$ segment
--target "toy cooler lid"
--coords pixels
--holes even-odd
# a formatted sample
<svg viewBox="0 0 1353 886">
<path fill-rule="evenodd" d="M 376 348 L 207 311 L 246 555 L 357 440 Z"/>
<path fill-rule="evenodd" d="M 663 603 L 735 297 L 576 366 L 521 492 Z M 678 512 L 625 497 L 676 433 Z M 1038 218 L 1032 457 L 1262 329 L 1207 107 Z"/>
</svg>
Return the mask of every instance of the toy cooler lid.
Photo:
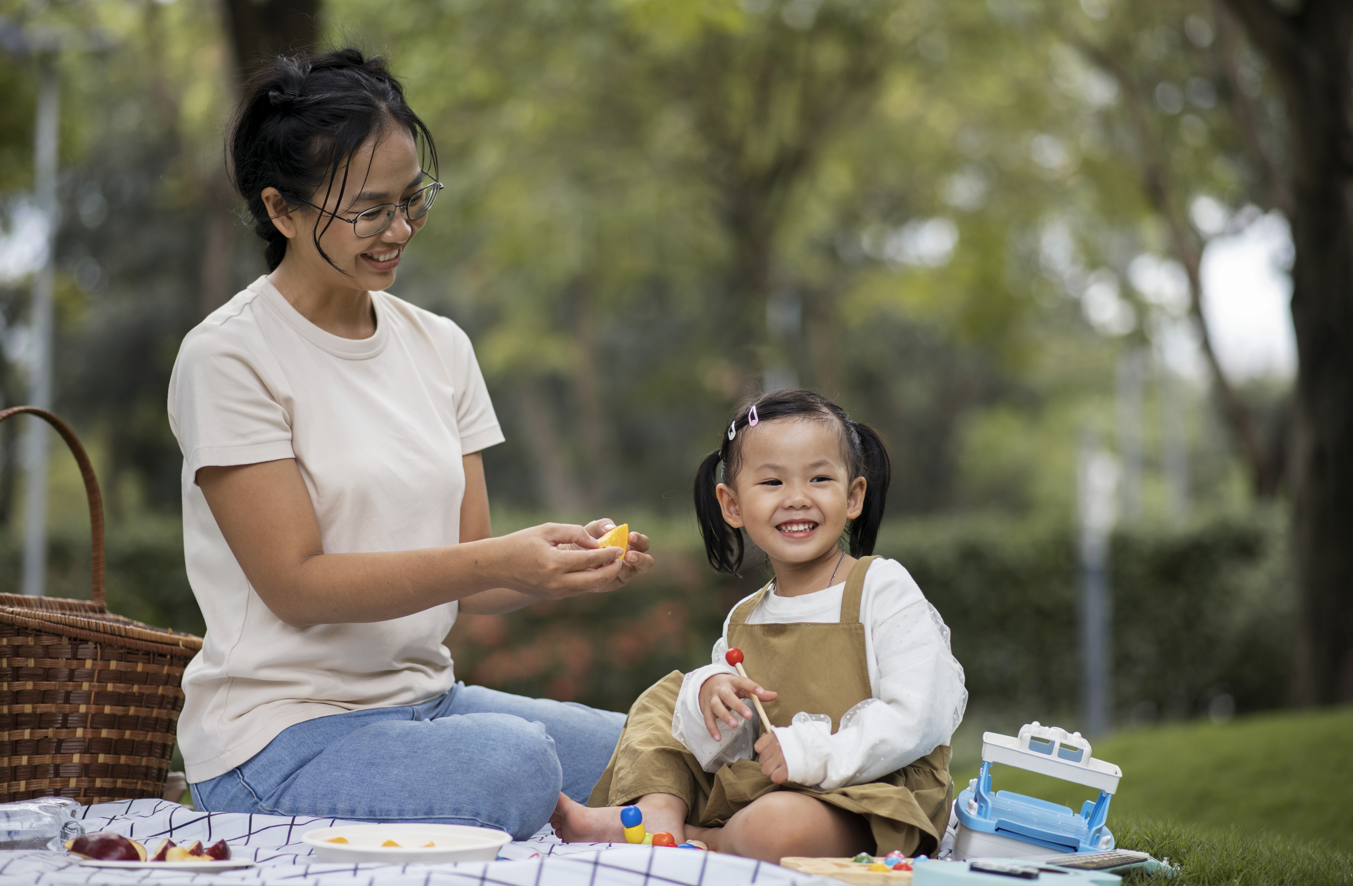
<svg viewBox="0 0 1353 886">
<path fill-rule="evenodd" d="M 1091 757 L 1091 744 L 1078 733 L 1068 733 L 1059 727 L 1043 727 L 1037 721 L 1022 726 L 1016 738 L 989 732 L 983 734 L 982 760 L 1007 765 L 1098 789 L 1113 795 L 1123 774 L 1117 765 Z"/>
</svg>

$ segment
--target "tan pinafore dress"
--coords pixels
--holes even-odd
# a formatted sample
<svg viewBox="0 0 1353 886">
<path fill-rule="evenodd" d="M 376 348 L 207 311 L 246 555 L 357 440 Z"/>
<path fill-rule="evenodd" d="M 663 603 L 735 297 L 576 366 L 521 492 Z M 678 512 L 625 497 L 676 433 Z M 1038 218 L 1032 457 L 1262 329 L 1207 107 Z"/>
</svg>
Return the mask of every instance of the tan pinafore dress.
<svg viewBox="0 0 1353 886">
<path fill-rule="evenodd" d="M 909 855 L 933 853 L 947 824 L 953 795 L 948 766 L 952 750 L 946 745 L 874 782 L 826 790 L 789 783 L 777 785 L 761 774 L 759 763 L 744 758 L 723 766 L 714 774 L 705 772 L 696 758 L 671 734 L 672 719 L 683 675 L 674 671 L 642 694 L 633 705 L 611 761 L 589 798 L 590 807 L 628 804 L 649 793 L 668 793 L 685 799 L 690 810 L 688 824 L 705 827 L 719 826 L 759 797 L 776 790 L 795 790 L 867 819 L 877 844 L 876 855 L 896 849 Z M 775 726 L 787 726 L 798 711 L 830 715 L 834 734 L 845 712 L 872 695 L 866 658 L 865 627 L 858 621 L 865 575 L 874 557 L 859 559 L 846 580 L 839 623 L 746 624 L 746 620 L 767 592 L 769 585 L 736 608 L 729 620 L 728 643 L 744 651 L 747 674 L 761 685 L 778 693 L 776 700 L 764 703 L 768 717 Z"/>
</svg>

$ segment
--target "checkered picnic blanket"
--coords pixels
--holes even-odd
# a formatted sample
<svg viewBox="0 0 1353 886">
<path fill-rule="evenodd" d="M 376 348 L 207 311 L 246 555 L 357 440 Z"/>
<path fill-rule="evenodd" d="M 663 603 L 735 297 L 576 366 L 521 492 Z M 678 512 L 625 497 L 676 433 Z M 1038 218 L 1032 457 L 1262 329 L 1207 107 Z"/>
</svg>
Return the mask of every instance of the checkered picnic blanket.
<svg viewBox="0 0 1353 886">
<path fill-rule="evenodd" d="M 681 886 L 825 886 L 834 882 L 765 863 L 716 853 L 611 844 L 563 844 L 548 827 L 528 840 L 509 843 L 499 861 L 431 864 L 320 864 L 300 838 L 308 831 L 357 822 L 318 818 L 196 812 L 181 805 L 158 800 L 138 800 L 87 807 L 80 812 L 87 831 L 114 831 L 151 845 L 166 837 L 178 842 L 227 840 L 235 858 L 252 858 L 258 865 L 246 869 L 199 873 L 165 870 L 119 870 L 84 867 L 64 854 L 36 851 L 0 851 L 0 886 L 209 886 L 262 886 L 269 883 L 290 886 Z"/>
</svg>

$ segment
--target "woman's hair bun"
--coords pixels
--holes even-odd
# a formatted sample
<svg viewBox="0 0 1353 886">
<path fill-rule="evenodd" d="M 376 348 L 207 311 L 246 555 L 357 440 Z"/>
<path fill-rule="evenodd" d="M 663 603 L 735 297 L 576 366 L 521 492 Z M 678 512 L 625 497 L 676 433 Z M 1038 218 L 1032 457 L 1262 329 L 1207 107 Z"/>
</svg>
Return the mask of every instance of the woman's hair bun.
<svg viewBox="0 0 1353 886">
<path fill-rule="evenodd" d="M 268 96 L 269 102 L 272 107 L 282 111 L 289 111 L 295 109 L 300 97 L 294 93 L 280 91 L 275 89 L 269 91 Z"/>
</svg>

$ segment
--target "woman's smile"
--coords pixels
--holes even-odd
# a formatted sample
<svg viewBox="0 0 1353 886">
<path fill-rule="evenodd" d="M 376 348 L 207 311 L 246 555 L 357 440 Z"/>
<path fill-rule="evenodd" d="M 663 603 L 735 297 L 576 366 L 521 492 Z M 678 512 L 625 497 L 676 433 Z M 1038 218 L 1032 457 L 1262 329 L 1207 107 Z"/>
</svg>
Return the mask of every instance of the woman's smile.
<svg viewBox="0 0 1353 886">
<path fill-rule="evenodd" d="M 360 256 L 367 265 L 377 272 L 387 272 L 392 271 L 398 266 L 403 249 L 403 244 L 391 247 L 383 247 L 378 251 L 362 252 Z"/>
</svg>

